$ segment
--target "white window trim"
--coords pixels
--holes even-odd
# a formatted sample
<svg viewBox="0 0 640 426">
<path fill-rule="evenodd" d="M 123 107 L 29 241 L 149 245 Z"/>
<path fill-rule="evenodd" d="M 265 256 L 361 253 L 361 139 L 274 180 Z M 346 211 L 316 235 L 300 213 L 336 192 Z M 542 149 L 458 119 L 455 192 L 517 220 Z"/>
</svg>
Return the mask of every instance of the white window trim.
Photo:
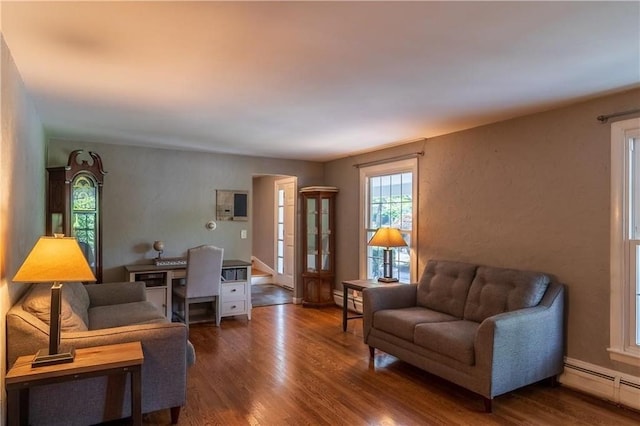
<svg viewBox="0 0 640 426">
<path fill-rule="evenodd" d="M 410 171 L 412 172 L 412 229 L 410 237 L 411 245 L 409 248 L 411 267 L 410 272 L 411 282 L 417 282 L 417 258 L 418 236 L 418 161 L 417 158 L 403 160 L 386 163 L 360 168 L 360 196 L 359 251 L 359 273 L 360 279 L 367 279 L 366 261 L 367 251 L 365 225 L 368 219 L 367 207 L 369 203 L 369 193 L 367 185 L 367 177 L 372 176 Z"/>
<path fill-rule="evenodd" d="M 629 253 L 629 210 L 628 159 L 629 149 L 628 144 L 629 134 L 640 131 L 640 118 L 615 122 L 611 127 L 611 228 L 610 237 L 611 241 L 610 254 L 610 345 L 608 349 L 611 359 L 617 361 L 634 365 L 638 365 L 640 358 L 640 347 L 632 342 L 636 341 L 632 336 L 637 325 L 635 318 L 635 289 L 628 259 Z"/>
</svg>

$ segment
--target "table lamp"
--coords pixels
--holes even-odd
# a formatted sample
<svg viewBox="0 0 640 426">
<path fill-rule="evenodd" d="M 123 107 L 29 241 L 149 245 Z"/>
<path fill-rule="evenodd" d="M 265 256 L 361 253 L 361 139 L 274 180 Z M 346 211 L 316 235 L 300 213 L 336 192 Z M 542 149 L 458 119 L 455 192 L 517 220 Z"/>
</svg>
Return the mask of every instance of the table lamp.
<svg viewBox="0 0 640 426">
<path fill-rule="evenodd" d="M 407 245 L 398 228 L 392 228 L 384 227 L 378 229 L 368 243 L 369 246 L 384 247 L 383 255 L 384 277 L 379 277 L 377 281 L 388 283 L 393 282 L 397 282 L 398 278 L 393 278 L 393 253 L 391 247 L 402 247 Z"/>
<path fill-rule="evenodd" d="M 52 282 L 51 294 L 49 348 L 39 350 L 32 363 L 33 367 L 71 362 L 74 358 L 74 349 L 69 352 L 60 352 L 61 300 L 62 282 L 74 282 L 97 281 L 83 254 L 76 239 L 72 237 L 65 237 L 58 233 L 53 237 L 41 236 L 12 280 L 18 282 L 39 284 Z"/>
</svg>

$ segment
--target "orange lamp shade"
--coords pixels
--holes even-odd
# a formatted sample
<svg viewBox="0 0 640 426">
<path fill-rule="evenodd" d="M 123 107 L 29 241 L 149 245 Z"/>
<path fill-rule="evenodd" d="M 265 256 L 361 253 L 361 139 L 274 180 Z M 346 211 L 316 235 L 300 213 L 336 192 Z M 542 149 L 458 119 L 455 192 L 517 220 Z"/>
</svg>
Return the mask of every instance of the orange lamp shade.
<svg viewBox="0 0 640 426">
<path fill-rule="evenodd" d="M 392 228 L 384 227 L 378 229 L 368 243 L 369 246 L 386 247 L 386 248 L 393 247 L 402 247 L 407 245 L 400 232 L 398 228 Z"/>
<path fill-rule="evenodd" d="M 60 236 L 52 237 L 42 236 L 37 242 L 21 266 L 13 279 L 14 282 L 42 283 L 59 282 L 76 282 L 97 281 L 76 239 L 72 237 L 64 237 Z"/>
</svg>

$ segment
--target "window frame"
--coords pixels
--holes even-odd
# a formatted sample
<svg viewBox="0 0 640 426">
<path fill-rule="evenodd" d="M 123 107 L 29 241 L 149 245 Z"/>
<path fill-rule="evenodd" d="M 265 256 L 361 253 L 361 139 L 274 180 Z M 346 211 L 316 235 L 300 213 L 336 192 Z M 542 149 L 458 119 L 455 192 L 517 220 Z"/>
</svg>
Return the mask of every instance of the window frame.
<svg viewBox="0 0 640 426">
<path fill-rule="evenodd" d="M 367 243 L 367 226 L 369 222 L 369 178 L 384 175 L 412 172 L 412 226 L 410 234 L 409 258 L 410 264 L 409 270 L 410 272 L 410 282 L 416 282 L 417 278 L 418 216 L 418 158 L 412 158 L 403 160 L 384 163 L 359 168 L 360 185 L 360 207 L 359 240 L 359 273 L 360 279 L 367 279 L 367 252 L 368 248 Z"/>
<path fill-rule="evenodd" d="M 634 365 L 640 360 L 640 346 L 636 339 L 638 323 L 638 306 L 636 306 L 637 290 L 636 286 L 637 262 L 632 260 L 632 246 L 637 247 L 637 240 L 631 239 L 631 204 L 632 200 L 630 179 L 631 169 L 630 165 L 631 157 L 630 139 L 635 138 L 640 142 L 640 118 L 616 122 L 611 125 L 611 217 L 610 246 L 610 345 L 607 349 L 612 360 Z M 640 150 L 640 144 L 636 144 L 634 150 Z"/>
</svg>

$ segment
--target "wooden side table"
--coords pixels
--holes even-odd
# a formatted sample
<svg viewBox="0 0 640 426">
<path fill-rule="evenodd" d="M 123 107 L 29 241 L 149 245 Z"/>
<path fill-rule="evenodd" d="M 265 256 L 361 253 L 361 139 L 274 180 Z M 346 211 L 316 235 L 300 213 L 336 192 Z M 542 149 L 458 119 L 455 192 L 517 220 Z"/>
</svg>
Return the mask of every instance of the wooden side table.
<svg viewBox="0 0 640 426">
<path fill-rule="evenodd" d="M 348 308 L 347 304 L 348 298 L 348 289 L 359 291 L 361 291 L 366 288 L 372 288 L 384 286 L 403 284 L 398 282 L 390 283 L 386 283 L 375 280 L 349 280 L 342 282 L 343 288 L 343 322 L 342 320 L 343 327 L 343 331 L 346 331 L 347 327 L 347 321 L 353 319 L 362 318 L 363 315 L 359 314 L 348 316 Z"/>
<path fill-rule="evenodd" d="M 75 359 L 72 363 L 44 366 L 32 368 L 33 355 L 22 356 L 18 358 L 13 366 L 6 375 L 5 382 L 8 400 L 8 426 L 28 424 L 29 388 L 49 384 L 115 374 L 126 374 L 131 373 L 131 409 L 133 425 L 142 425 L 141 368 L 144 358 L 140 342 L 126 343 L 79 349 L 75 353 Z M 73 394 L 68 396 L 73 399 Z"/>
</svg>

